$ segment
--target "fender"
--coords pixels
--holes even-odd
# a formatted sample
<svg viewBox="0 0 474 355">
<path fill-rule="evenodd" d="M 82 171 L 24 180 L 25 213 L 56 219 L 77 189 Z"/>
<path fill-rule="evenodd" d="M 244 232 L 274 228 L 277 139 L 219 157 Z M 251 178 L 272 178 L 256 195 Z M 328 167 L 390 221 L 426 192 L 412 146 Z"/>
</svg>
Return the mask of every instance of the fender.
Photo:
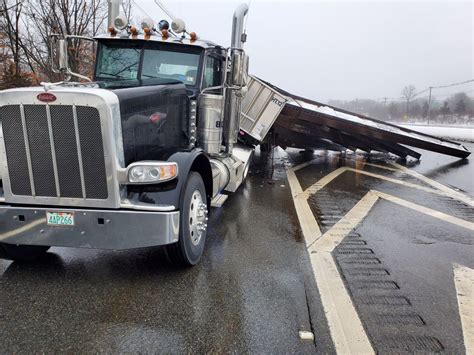
<svg viewBox="0 0 474 355">
<path fill-rule="evenodd" d="M 165 183 L 148 185 L 128 185 L 128 194 L 127 198 L 132 201 L 147 203 L 174 205 L 178 210 L 181 193 L 189 175 L 190 171 L 195 171 L 200 173 L 203 179 L 206 188 L 206 192 L 209 206 L 212 195 L 212 171 L 208 156 L 202 149 L 198 148 L 190 151 L 180 151 L 172 153 L 167 159 L 162 159 L 171 162 L 176 162 L 178 165 L 178 178 Z"/>
</svg>

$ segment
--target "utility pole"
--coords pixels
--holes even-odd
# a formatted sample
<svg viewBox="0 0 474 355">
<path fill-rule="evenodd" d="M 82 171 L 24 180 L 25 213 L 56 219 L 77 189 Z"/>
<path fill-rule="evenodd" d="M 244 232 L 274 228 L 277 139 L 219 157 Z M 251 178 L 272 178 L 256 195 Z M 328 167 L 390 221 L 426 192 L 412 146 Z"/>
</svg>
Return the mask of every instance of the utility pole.
<svg viewBox="0 0 474 355">
<path fill-rule="evenodd" d="M 428 125 L 430 124 L 431 112 L 431 108 L 432 92 L 432 88 L 434 88 L 430 86 L 429 89 L 429 93 L 428 110 Z"/>
<path fill-rule="evenodd" d="M 386 106 L 388 98 L 389 97 L 385 97 L 383 98 L 384 104 Z"/>
</svg>

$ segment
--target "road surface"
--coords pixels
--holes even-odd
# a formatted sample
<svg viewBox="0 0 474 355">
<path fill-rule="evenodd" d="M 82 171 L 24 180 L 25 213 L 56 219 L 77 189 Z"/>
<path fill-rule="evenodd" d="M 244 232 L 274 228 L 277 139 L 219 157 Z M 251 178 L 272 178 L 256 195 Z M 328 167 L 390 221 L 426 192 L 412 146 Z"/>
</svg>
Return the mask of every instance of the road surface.
<svg viewBox="0 0 474 355">
<path fill-rule="evenodd" d="M 256 154 L 247 183 L 228 199 L 223 208 L 212 211 L 206 248 L 201 264 L 191 269 L 179 269 L 169 266 L 160 247 L 117 252 L 53 248 L 42 261 L 26 264 L 0 261 L 0 352 L 165 352 L 330 353 L 361 350 L 380 353 L 429 352 L 462 353 L 472 345 L 472 305 L 466 297 L 472 289 L 474 210 L 472 206 L 474 166 L 471 162 L 424 152 L 421 162 L 397 162 L 384 155 L 367 156 L 319 151 L 303 154 L 295 150 L 274 149 L 273 154 Z"/>
</svg>

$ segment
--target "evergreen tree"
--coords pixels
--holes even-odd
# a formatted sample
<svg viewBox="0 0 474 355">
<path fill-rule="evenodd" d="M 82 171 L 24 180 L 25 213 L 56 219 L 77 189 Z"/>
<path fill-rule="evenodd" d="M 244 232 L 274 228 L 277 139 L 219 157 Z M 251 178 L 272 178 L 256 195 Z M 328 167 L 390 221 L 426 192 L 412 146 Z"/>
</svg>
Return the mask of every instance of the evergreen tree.
<svg viewBox="0 0 474 355">
<path fill-rule="evenodd" d="M 440 109 L 440 114 L 444 115 L 448 115 L 452 112 L 451 111 L 449 107 L 448 101 L 444 101 L 444 103 L 442 107 Z"/>
<path fill-rule="evenodd" d="M 457 101 L 455 109 L 455 112 L 459 115 L 464 115 L 466 112 L 466 105 L 463 98 L 460 98 L 459 101 Z"/>
</svg>

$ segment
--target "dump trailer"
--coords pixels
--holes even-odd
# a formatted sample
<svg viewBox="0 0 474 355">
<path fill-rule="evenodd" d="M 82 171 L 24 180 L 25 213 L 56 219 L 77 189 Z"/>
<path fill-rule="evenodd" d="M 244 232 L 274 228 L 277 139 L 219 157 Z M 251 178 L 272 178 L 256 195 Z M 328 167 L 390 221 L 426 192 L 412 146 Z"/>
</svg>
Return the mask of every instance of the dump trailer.
<svg viewBox="0 0 474 355">
<path fill-rule="evenodd" d="M 470 154 L 461 145 L 421 134 L 294 96 L 247 73 L 249 59 L 243 48 L 246 37 L 242 26 L 249 7 L 244 4 L 236 9 L 233 19 L 231 46 L 227 48 L 198 38 L 196 33 L 188 31 L 183 20 L 172 17 L 171 25 L 164 19 L 156 26 L 151 19 L 143 19 L 140 28 L 132 26 L 119 12 L 119 0 L 109 0 L 109 32 L 94 39 L 71 35 L 65 36 L 51 35 L 52 69 L 64 77 L 64 82 L 44 83 L 37 87 L 0 91 L 0 257 L 15 260 L 31 260 L 44 254 L 50 246 L 109 249 L 114 250 L 163 245 L 171 262 L 193 266 L 200 260 L 206 239 L 208 214 L 211 206 L 221 207 L 230 192 L 235 192 L 245 180 L 255 147 L 267 141 L 270 134 L 276 144 L 303 148 L 356 149 L 389 151 L 402 156 L 418 156 L 405 145 L 411 145 L 461 157 Z M 72 72 L 68 64 L 68 42 L 93 39 L 97 46 L 94 78 Z M 71 81 L 76 76 L 81 82 Z"/>
</svg>

